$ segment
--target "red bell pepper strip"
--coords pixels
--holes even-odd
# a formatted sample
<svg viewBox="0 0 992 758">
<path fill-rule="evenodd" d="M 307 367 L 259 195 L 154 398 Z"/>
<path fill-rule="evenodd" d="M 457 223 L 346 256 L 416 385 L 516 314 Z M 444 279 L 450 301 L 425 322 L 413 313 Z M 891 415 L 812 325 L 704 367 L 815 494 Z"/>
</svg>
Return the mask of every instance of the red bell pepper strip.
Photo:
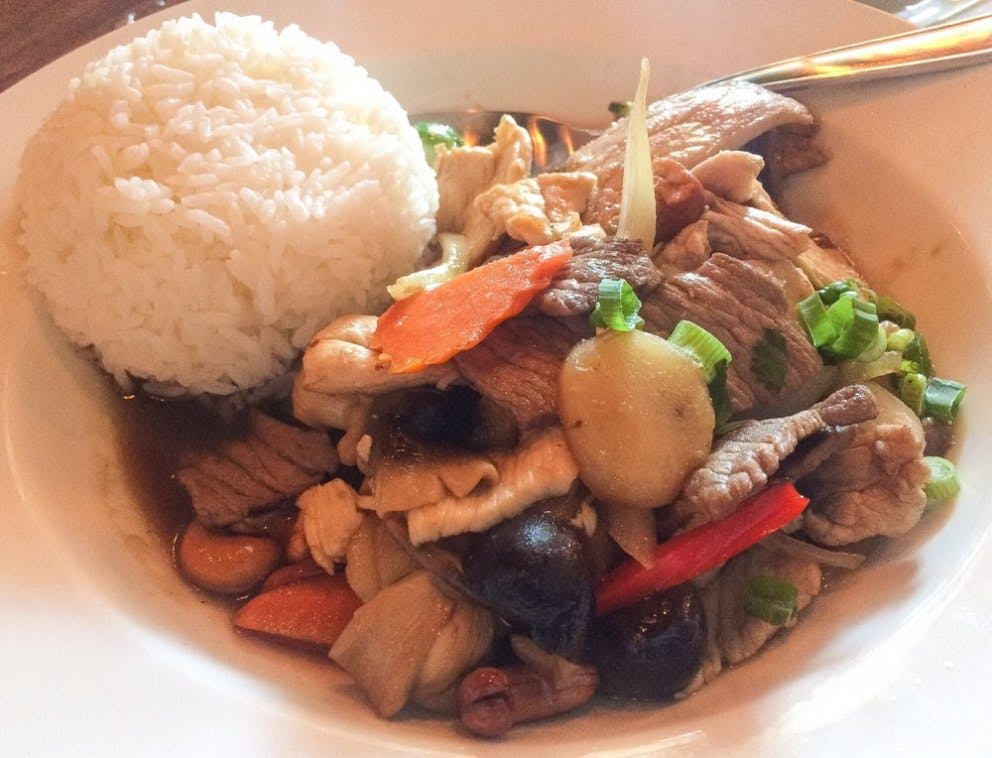
<svg viewBox="0 0 992 758">
<path fill-rule="evenodd" d="M 653 564 L 647 568 L 632 559 L 605 575 L 597 590 L 596 611 L 600 615 L 634 603 L 650 594 L 679 585 L 733 557 L 780 528 L 802 513 L 809 501 L 799 493 L 791 483 L 782 483 L 768 488 L 747 499 L 730 515 L 720 520 L 708 523 L 675 536 L 655 548 Z"/>
</svg>

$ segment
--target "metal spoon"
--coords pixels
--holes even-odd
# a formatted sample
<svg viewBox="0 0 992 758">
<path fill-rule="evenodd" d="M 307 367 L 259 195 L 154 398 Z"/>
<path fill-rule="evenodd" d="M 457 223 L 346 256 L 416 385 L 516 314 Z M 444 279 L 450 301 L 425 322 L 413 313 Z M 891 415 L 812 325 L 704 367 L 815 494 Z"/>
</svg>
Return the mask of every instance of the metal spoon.
<svg viewBox="0 0 992 758">
<path fill-rule="evenodd" d="M 992 61 L 992 14 L 879 38 L 780 61 L 705 82 L 704 86 L 737 80 L 753 82 L 777 91 L 789 91 L 815 84 L 873 80 L 930 73 Z M 517 112 L 509 114 L 530 131 L 535 145 L 534 167 L 536 173 L 563 163 L 573 150 L 587 143 L 600 134 L 600 130 L 576 128 L 544 115 Z M 485 143 L 504 112 L 477 109 L 462 111 L 441 111 L 411 115 L 411 121 L 432 121 L 448 124 L 460 132 L 468 144 Z"/>
</svg>

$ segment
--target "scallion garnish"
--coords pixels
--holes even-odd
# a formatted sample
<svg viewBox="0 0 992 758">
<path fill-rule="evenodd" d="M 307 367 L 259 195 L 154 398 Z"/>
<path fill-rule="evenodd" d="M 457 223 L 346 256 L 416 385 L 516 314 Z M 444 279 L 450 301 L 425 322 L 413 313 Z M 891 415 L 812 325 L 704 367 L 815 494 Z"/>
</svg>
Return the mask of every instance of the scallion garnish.
<svg viewBox="0 0 992 758">
<path fill-rule="evenodd" d="M 842 294 L 826 311 L 838 332 L 838 337 L 823 349 L 832 357 L 840 359 L 857 357 L 867 349 L 876 340 L 878 329 L 878 319 L 874 307 L 871 303 L 858 299 L 856 293 L 850 291 Z"/>
<path fill-rule="evenodd" d="M 838 336 L 832 320 L 828 317 L 823 301 L 818 293 L 814 293 L 798 303 L 798 312 L 814 347 L 820 348 L 834 341 Z"/>
<path fill-rule="evenodd" d="M 460 134 L 452 127 L 446 124 L 433 122 L 418 122 L 415 126 L 421 140 L 427 162 L 432 166 L 436 159 L 436 148 L 442 145 L 450 148 L 463 145 L 463 140 Z"/>
<path fill-rule="evenodd" d="M 785 383 L 788 357 L 786 339 L 779 330 L 765 328 L 761 338 L 752 348 L 750 368 L 755 377 L 765 388 L 774 393 L 780 392 Z"/>
<path fill-rule="evenodd" d="M 965 385 L 955 381 L 933 377 L 927 382 L 922 401 L 922 415 L 930 416 L 947 423 L 953 423 L 966 391 Z"/>
<path fill-rule="evenodd" d="M 886 295 L 881 295 L 877 297 L 876 304 L 878 315 L 880 319 L 890 321 L 898 325 L 903 328 L 911 330 L 916 328 L 916 320 L 914 315 L 891 297 Z"/>
<path fill-rule="evenodd" d="M 726 387 L 727 370 L 729 359 L 718 362 L 715 367 L 713 379 L 708 382 L 708 387 L 714 411 L 716 434 L 726 433 L 732 414 L 732 410 L 729 396 Z"/>
<path fill-rule="evenodd" d="M 843 295 L 847 293 L 854 293 L 856 297 L 860 284 L 852 278 L 847 280 L 839 280 L 831 283 L 817 291 L 817 293 L 824 305 L 828 306 L 832 305 Z"/>
<path fill-rule="evenodd" d="M 901 353 L 907 348 L 910 343 L 916 336 L 913 330 L 906 328 L 901 328 L 887 336 L 887 349 Z"/>
<path fill-rule="evenodd" d="M 638 314 L 641 302 L 628 282 L 622 279 L 604 279 L 600 281 L 598 301 L 590 317 L 590 323 L 594 329 L 606 329 L 623 332 L 641 328 L 645 322 Z"/>
<path fill-rule="evenodd" d="M 776 626 L 786 625 L 795 615 L 798 605 L 798 590 L 793 584 L 783 579 L 772 576 L 761 575 L 750 578 L 744 589 L 743 606 L 748 615 Z"/>
<path fill-rule="evenodd" d="M 881 324 L 877 325 L 876 337 L 872 343 L 856 357 L 856 360 L 862 362 L 870 362 L 875 360 L 881 356 L 885 351 L 887 346 L 887 336 L 885 331 Z"/>
<path fill-rule="evenodd" d="M 718 366 L 721 362 L 729 363 L 731 359 L 731 354 L 720 340 L 706 330 L 691 321 L 682 320 L 678 323 L 668 338 L 669 342 L 689 352 L 700 365 L 703 370 L 706 382 L 710 383 L 716 376 Z"/>
<path fill-rule="evenodd" d="M 903 359 L 914 363 L 918 372 L 923 374 L 928 378 L 933 377 L 933 368 L 926 342 L 922 334 L 916 332 L 914 338 L 906 347 L 903 352 Z"/>
<path fill-rule="evenodd" d="M 957 494 L 961 487 L 956 468 L 953 463 L 944 458 L 937 456 L 927 456 L 922 458 L 930 470 L 930 478 L 924 488 L 928 503 L 932 505 L 946 501 Z"/>
<path fill-rule="evenodd" d="M 616 121 L 629 115 L 632 105 L 632 101 L 611 101 L 608 106 L 609 111 L 613 116 Z"/>
<path fill-rule="evenodd" d="M 900 399 L 918 416 L 922 414 L 923 410 L 924 395 L 927 385 L 927 379 L 923 374 L 914 372 L 903 374 L 900 384 Z"/>
</svg>

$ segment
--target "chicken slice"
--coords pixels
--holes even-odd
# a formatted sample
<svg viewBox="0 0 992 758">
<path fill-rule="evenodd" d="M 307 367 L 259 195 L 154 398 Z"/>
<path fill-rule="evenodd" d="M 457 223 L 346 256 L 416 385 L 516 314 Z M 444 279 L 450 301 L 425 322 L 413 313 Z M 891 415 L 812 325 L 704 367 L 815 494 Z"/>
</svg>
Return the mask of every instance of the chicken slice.
<svg viewBox="0 0 992 758">
<path fill-rule="evenodd" d="M 692 169 L 692 173 L 701 183 L 704 188 L 715 195 L 739 204 L 747 204 L 761 188 L 757 178 L 766 163 L 760 155 L 739 150 L 722 150 L 716 154 L 705 159 Z"/>
<path fill-rule="evenodd" d="M 531 438 L 509 453 L 492 455 L 493 461 L 499 474 L 499 483 L 489 489 L 460 498 L 451 496 L 407 512 L 407 521 L 411 542 L 416 545 L 465 532 L 479 532 L 517 514 L 536 501 L 567 494 L 578 476 L 577 465 L 568 450 L 561 427 L 553 427 Z"/>
<path fill-rule="evenodd" d="M 722 660 L 729 665 L 738 663 L 756 654 L 764 644 L 782 628 L 748 614 L 744 606 L 744 595 L 749 581 L 758 576 L 769 576 L 787 581 L 797 589 L 798 595 L 796 612 L 786 626 L 794 626 L 799 615 L 822 589 L 822 572 L 818 564 L 808 559 L 777 554 L 757 546 L 729 561 L 720 572 L 717 581 L 719 588 L 719 608 L 717 620 L 717 640 Z"/>
<path fill-rule="evenodd" d="M 804 530 L 814 541 L 831 546 L 842 546 L 876 535 L 897 536 L 905 533 L 919 522 L 926 504 L 923 488 L 930 475 L 922 456 L 925 443 L 922 426 L 917 416 L 896 397 L 881 387 L 871 384 L 879 409 L 877 417 L 856 427 L 849 444 L 838 451 L 800 483 L 810 495 L 812 501 L 804 514 Z"/>
</svg>

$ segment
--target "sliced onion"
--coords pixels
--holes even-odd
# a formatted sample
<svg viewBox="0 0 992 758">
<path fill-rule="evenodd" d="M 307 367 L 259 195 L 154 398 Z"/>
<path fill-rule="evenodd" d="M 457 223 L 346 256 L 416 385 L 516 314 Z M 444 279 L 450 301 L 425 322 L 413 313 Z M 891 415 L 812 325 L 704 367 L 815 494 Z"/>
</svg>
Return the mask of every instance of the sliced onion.
<svg viewBox="0 0 992 758">
<path fill-rule="evenodd" d="M 822 565 L 851 570 L 859 568 L 865 560 L 865 556 L 860 554 L 827 549 L 803 541 L 789 536 L 780 532 L 775 532 L 759 544 L 777 553 L 788 556 L 809 559 Z"/>
<path fill-rule="evenodd" d="M 638 86 L 628 119 L 628 131 L 625 153 L 621 203 L 617 233 L 618 237 L 642 241 L 646 249 L 650 250 L 654 242 L 656 226 L 656 206 L 654 184 L 653 165 L 646 122 L 647 92 L 650 69 L 648 58 L 642 58 Z"/>
<path fill-rule="evenodd" d="M 387 290 L 394 300 L 401 300 L 419 292 L 436 286 L 455 277 L 468 269 L 468 248 L 466 239 L 462 234 L 441 233 L 436 236 L 442 252 L 442 260 L 433 267 L 423 269 L 401 277 L 394 283 L 388 286 Z"/>
<path fill-rule="evenodd" d="M 654 550 L 657 544 L 657 528 L 655 518 L 655 510 L 650 508 L 628 507 L 616 505 L 600 505 L 599 507 L 610 535 L 622 550 L 645 567 L 650 567 L 654 561 Z"/>
</svg>

